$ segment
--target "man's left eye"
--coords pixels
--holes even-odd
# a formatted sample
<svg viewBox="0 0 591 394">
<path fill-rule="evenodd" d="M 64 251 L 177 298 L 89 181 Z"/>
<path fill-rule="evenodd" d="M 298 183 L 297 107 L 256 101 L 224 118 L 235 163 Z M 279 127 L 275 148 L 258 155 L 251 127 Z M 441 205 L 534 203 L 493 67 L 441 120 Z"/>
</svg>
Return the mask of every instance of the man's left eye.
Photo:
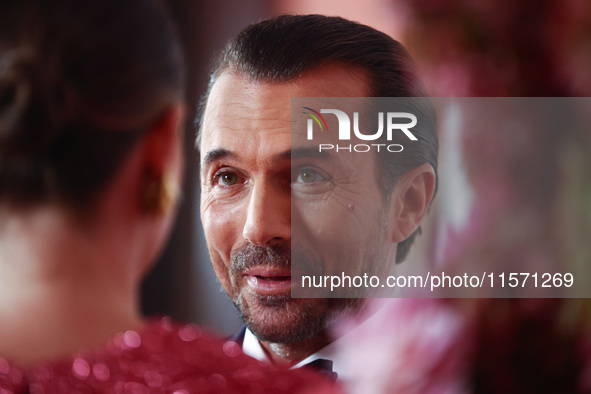
<svg viewBox="0 0 591 394">
<path fill-rule="evenodd" d="M 300 170 L 297 181 L 305 183 L 310 183 L 314 182 L 317 178 L 318 174 L 315 170 L 311 169 L 305 169 L 301 171 Z"/>
<path fill-rule="evenodd" d="M 304 168 L 296 172 L 297 176 L 294 182 L 297 183 L 310 184 L 312 183 L 325 181 L 328 179 L 318 171 L 312 168 Z"/>
</svg>

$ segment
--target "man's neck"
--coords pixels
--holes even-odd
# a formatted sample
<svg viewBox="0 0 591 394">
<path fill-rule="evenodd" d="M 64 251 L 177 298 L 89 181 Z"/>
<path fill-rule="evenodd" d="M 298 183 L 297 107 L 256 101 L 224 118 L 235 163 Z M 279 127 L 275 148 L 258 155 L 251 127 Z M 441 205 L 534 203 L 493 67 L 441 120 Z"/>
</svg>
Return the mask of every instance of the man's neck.
<svg viewBox="0 0 591 394">
<path fill-rule="evenodd" d="M 263 349 L 271 361 L 277 364 L 286 365 L 294 365 L 328 345 L 330 341 L 326 332 L 322 332 L 311 339 L 303 341 L 286 344 L 280 343 L 273 343 L 259 340 Z"/>
</svg>

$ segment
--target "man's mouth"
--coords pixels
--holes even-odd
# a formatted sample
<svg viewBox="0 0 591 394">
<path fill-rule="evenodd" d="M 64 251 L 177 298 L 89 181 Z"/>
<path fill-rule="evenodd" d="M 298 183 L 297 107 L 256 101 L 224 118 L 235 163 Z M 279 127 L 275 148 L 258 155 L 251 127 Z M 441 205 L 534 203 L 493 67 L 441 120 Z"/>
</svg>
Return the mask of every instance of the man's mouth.
<svg viewBox="0 0 591 394">
<path fill-rule="evenodd" d="M 279 295 L 290 294 L 291 290 L 291 272 L 289 268 L 276 268 L 267 266 L 265 267 L 256 267 L 248 269 L 244 274 L 247 284 L 256 294 L 263 295 Z"/>
</svg>

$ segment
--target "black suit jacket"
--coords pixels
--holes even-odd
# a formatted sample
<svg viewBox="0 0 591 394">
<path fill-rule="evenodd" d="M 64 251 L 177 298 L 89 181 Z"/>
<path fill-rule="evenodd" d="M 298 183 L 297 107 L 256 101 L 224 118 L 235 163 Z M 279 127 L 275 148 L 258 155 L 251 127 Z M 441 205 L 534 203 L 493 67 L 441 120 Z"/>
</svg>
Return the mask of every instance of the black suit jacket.
<svg viewBox="0 0 591 394">
<path fill-rule="evenodd" d="M 242 347 L 245 335 L 246 330 L 246 326 L 243 326 L 241 330 L 232 336 L 227 338 L 226 340 L 229 341 L 237 343 L 242 349 Z"/>
</svg>

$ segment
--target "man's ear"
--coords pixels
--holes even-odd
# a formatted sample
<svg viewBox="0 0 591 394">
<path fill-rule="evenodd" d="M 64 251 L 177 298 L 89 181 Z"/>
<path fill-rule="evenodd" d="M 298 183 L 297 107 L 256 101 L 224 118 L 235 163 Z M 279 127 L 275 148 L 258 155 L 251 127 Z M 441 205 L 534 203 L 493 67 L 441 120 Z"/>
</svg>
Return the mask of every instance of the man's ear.
<svg viewBox="0 0 591 394">
<path fill-rule="evenodd" d="M 390 200 L 390 206 L 389 221 L 390 227 L 390 239 L 394 242 L 398 243 L 403 241 L 409 237 L 419 226 L 428 209 L 434 194 L 436 182 L 435 172 L 432 166 L 428 163 L 424 163 L 405 174 L 394 187 Z"/>
</svg>

